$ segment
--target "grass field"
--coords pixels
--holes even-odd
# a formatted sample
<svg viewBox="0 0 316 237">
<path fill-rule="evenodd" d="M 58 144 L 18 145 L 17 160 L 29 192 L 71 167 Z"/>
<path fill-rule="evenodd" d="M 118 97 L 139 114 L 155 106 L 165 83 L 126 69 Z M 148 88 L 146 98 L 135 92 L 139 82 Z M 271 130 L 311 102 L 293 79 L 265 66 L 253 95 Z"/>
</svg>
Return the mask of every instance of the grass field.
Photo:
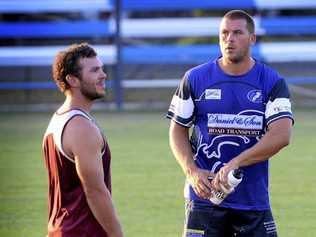
<svg viewBox="0 0 316 237">
<path fill-rule="evenodd" d="M 113 160 L 112 166 L 113 186 L 113 194 L 116 206 L 127 237 L 172 237 L 181 236 L 183 219 L 183 203 L 182 192 L 184 177 L 180 169 L 172 156 L 168 146 L 168 121 L 164 119 L 164 113 L 138 113 L 96 113 L 95 115 L 108 138 L 112 150 Z M 0 114 L 0 237 L 43 237 L 46 233 L 47 211 L 46 205 L 47 189 L 47 179 L 41 154 L 41 139 L 50 117 L 47 113 L 14 113 L 10 114 Z M 316 155 L 316 111 L 297 111 L 292 144 L 278 155 L 271 162 L 271 194 L 273 208 L 279 231 L 279 237 L 316 237 L 316 177 L 315 173 Z"/>
</svg>

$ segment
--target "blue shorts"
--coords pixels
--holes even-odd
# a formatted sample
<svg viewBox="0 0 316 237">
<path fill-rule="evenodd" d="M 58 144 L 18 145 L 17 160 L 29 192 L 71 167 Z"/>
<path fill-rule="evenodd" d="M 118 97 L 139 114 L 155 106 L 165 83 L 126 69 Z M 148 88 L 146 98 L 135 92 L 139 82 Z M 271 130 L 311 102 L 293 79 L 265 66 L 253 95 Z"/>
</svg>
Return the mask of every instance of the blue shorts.
<svg viewBox="0 0 316 237">
<path fill-rule="evenodd" d="M 190 201 L 186 203 L 186 216 L 183 237 L 277 237 L 277 232 L 275 223 L 272 215 L 271 210 L 257 211 L 238 210 L 213 206 L 204 203 Z"/>
</svg>

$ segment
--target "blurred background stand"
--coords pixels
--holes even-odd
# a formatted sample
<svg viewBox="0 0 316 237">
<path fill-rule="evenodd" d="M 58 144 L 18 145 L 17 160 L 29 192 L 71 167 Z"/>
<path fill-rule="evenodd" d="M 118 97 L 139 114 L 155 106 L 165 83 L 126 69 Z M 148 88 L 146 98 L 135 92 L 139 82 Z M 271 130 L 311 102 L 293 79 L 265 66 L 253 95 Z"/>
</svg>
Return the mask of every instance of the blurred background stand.
<svg viewBox="0 0 316 237">
<path fill-rule="evenodd" d="M 251 0 L 235 1 L 229 0 L 217 1 L 199 0 L 201 1 L 179 0 L 170 1 L 164 0 L 139 1 L 125 0 L 77 0 L 75 4 L 72 0 L 49 0 L 43 1 L 1 0 L 0 5 L 0 111 L 29 110 L 52 110 L 63 100 L 63 95 L 57 90 L 51 78 L 51 65 L 57 52 L 73 43 L 87 42 L 96 47 L 110 79 L 107 83 L 109 89 L 106 98 L 98 103 L 95 108 L 100 109 L 126 110 L 131 109 L 166 109 L 179 80 L 185 71 L 195 65 L 214 59 L 219 55 L 218 38 L 218 29 L 220 20 L 224 13 L 232 9 L 243 9 L 255 16 L 258 40 L 252 51 L 256 58 L 269 64 L 280 72 L 287 80 L 293 95 L 294 106 L 305 107 L 315 107 L 316 81 L 316 2 L 312 0 L 296 1 L 287 0 L 279 1 L 266 0 L 249 1 Z"/>
</svg>

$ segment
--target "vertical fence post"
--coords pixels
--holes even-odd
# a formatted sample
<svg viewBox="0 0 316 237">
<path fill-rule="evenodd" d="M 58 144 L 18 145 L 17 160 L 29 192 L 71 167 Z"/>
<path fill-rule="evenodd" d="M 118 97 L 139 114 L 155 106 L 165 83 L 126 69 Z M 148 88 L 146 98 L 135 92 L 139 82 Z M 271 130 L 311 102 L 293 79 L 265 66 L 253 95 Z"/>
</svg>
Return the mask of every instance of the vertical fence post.
<svg viewBox="0 0 316 237">
<path fill-rule="evenodd" d="M 114 82 L 115 101 L 117 110 L 121 110 L 123 105 L 123 96 L 121 84 L 122 78 L 123 65 L 122 60 L 122 55 L 121 50 L 122 46 L 121 37 L 121 15 L 122 5 L 121 0 L 114 0 L 115 2 L 115 22 L 116 30 L 115 35 L 116 55 L 115 75 Z"/>
</svg>

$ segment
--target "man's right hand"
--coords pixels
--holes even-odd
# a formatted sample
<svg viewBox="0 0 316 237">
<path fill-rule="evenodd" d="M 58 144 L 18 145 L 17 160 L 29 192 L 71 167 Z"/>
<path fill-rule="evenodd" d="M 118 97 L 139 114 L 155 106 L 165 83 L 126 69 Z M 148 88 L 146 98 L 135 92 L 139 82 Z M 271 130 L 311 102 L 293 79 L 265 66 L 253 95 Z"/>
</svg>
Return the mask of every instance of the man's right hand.
<svg viewBox="0 0 316 237">
<path fill-rule="evenodd" d="M 212 172 L 204 169 L 196 168 L 187 173 L 187 177 L 188 181 L 191 185 L 195 193 L 200 197 L 204 199 L 208 199 L 212 196 L 212 192 L 213 186 L 212 188 L 211 179 L 216 175 Z"/>
</svg>

